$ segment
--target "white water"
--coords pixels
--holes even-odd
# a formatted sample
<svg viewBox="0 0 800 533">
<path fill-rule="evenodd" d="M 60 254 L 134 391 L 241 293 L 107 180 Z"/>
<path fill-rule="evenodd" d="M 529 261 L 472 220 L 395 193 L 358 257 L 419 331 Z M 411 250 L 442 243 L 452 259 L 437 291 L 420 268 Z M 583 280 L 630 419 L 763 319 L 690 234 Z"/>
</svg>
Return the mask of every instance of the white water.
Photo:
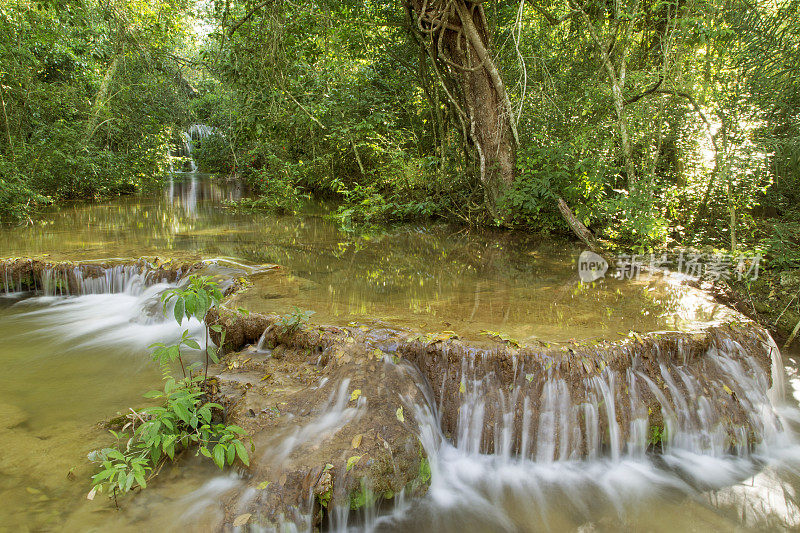
<svg viewBox="0 0 800 533">
<path fill-rule="evenodd" d="M 426 497 L 410 502 L 401 501 L 382 514 L 373 506 L 354 513 L 341 508 L 333 509 L 329 524 L 334 531 L 438 531 L 460 533 L 467 531 L 582 531 L 636 529 L 672 531 L 692 529 L 725 531 L 743 525 L 748 527 L 790 530 L 800 528 L 797 487 L 800 479 L 800 443 L 794 430 L 800 425 L 800 410 L 785 405 L 775 391 L 783 388 L 783 371 L 774 372 L 775 381 L 770 392 L 779 401 L 774 406 L 768 397 L 765 374 L 751 357 L 742 358 L 741 347 L 729 341 L 705 354 L 723 372 L 725 383 L 745 406 L 761 440 L 752 450 L 743 445 L 728 447 L 724 423 L 714 407 L 722 400 L 703 388 L 687 366 L 662 364 L 660 370 L 667 394 L 639 371 L 621 377 L 608 370 L 584 383 L 588 392 L 583 402 L 573 403 L 563 379 L 553 378 L 544 383 L 536 412 L 524 398 L 524 429 L 538 418 L 538 430 L 533 438 L 514 439 L 512 406 L 525 394 L 515 387 L 495 400 L 508 408 L 494 425 L 494 454 L 483 453 L 487 385 L 492 383 L 491 377 L 477 378 L 468 362 L 462 369 L 466 389 L 459 410 L 458 427 L 452 442 L 442 433 L 436 404 L 407 405 L 421 423 L 419 437 L 431 465 L 432 481 Z M 647 414 L 637 402 L 644 387 L 658 394 L 669 430 L 662 454 L 646 455 Z M 630 428 L 628 441 L 622 442 L 615 411 L 629 410 Z M 613 392 L 623 380 L 630 393 L 621 404 Z M 601 432 L 606 432 L 607 446 L 599 446 Z M 580 444 L 586 445 L 586 458 L 580 455 Z M 435 397 L 429 389 L 426 398 Z"/>
<path fill-rule="evenodd" d="M 144 263 L 138 264 L 125 264 L 102 268 L 99 274 L 96 269 L 85 266 L 58 268 L 47 268 L 42 270 L 40 279 L 34 281 L 38 293 L 45 297 L 52 296 L 83 295 L 124 294 L 132 296 L 141 296 L 152 286 L 156 284 L 167 284 L 167 279 L 150 268 Z M 3 288 L 6 295 L 15 294 L 15 289 L 21 286 L 21 279 L 15 279 L 13 274 L 7 268 L 3 273 Z M 176 274 L 179 279 L 182 271 L 178 270 Z M 163 286 L 160 291 L 167 290 Z"/>
<path fill-rule="evenodd" d="M 68 270 L 48 269 L 42 271 L 40 289 L 37 296 L 23 299 L 13 305 L 16 320 L 29 321 L 35 324 L 47 324 L 46 328 L 25 332 L 20 335 L 49 338 L 64 351 L 76 351 L 92 347 L 117 346 L 127 351 L 142 353 L 154 342 L 173 342 L 179 339 L 182 331 L 188 329 L 191 335 L 200 341 L 204 331 L 202 323 L 193 318 L 179 327 L 171 317 L 171 305 L 165 311 L 160 295 L 168 289 L 175 287 L 177 283 L 168 283 L 145 265 L 118 265 L 102 269 L 101 276 L 77 266 Z M 13 332 L 8 339 L 15 339 Z M 7 280 L 5 284 L 8 291 L 9 284 Z"/>
<path fill-rule="evenodd" d="M 80 296 L 60 297 L 46 296 L 30 298 L 19 302 L 15 307 L 21 310 L 15 317 L 24 320 L 34 320 L 50 324 L 47 329 L 25 334 L 53 338 L 62 350 L 75 351 L 93 347 L 116 345 L 129 351 L 140 353 L 156 342 L 173 342 L 179 340 L 182 329 L 187 329 L 200 341 L 203 328 L 200 322 L 193 320 L 181 328 L 172 320 L 164 319 L 159 295 L 171 285 L 159 284 L 147 288 L 137 295 L 126 293 L 89 294 Z"/>
</svg>

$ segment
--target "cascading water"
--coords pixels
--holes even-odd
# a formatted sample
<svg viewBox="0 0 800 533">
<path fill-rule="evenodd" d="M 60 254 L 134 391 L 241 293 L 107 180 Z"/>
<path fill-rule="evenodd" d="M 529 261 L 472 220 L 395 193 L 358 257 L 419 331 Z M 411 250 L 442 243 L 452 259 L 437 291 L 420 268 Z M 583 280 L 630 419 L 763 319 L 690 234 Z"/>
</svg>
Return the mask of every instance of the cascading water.
<svg viewBox="0 0 800 533">
<path fill-rule="evenodd" d="M 572 386 L 556 373 L 528 374 L 523 385 L 501 387 L 495 374 L 482 374 L 474 361 L 466 360 L 457 376 L 461 386 L 455 427 L 443 428 L 443 397 L 430 390 L 425 396 L 433 400 L 425 405 L 412 405 L 420 422 L 419 438 L 431 463 L 432 483 L 426 497 L 396 509 L 362 526 L 373 531 L 411 531 L 420 528 L 439 531 L 563 531 L 606 524 L 602 529 L 625 527 L 626 521 L 647 508 L 648 502 L 671 494 L 673 499 L 723 507 L 728 503 L 739 508 L 748 498 L 755 523 L 781 515 L 780 527 L 800 527 L 800 509 L 794 501 L 781 498 L 787 489 L 774 474 L 774 470 L 796 469 L 800 463 L 800 446 L 792 431 L 800 414 L 792 410 L 778 415 L 769 395 L 783 388 L 783 378 L 775 376 L 770 389 L 768 376 L 741 345 L 729 339 L 710 347 L 705 355 L 714 378 L 708 381 L 689 365 L 669 362 L 658 365 L 658 382 L 634 367 L 621 374 L 609 368 Z M 731 422 L 725 409 L 737 401 L 747 417 L 747 426 Z M 664 425 L 652 428 L 652 406 L 642 398 L 654 396 Z M 775 366 L 782 368 L 779 353 L 772 351 Z M 421 385 L 430 389 L 432 384 L 420 375 Z M 670 530 L 681 529 L 679 519 Z M 515 370 L 526 376 L 524 367 Z"/>
<path fill-rule="evenodd" d="M 183 141 L 183 155 L 184 155 L 190 158 L 190 172 L 197 172 L 197 166 L 192 156 L 194 148 L 194 142 L 201 140 L 216 132 L 215 128 L 207 125 L 195 123 L 191 125 L 186 131 L 181 134 Z"/>
<path fill-rule="evenodd" d="M 44 320 L 51 325 L 41 334 L 72 341 L 72 348 L 116 343 L 127 344 L 139 349 L 157 341 L 175 338 L 180 334 L 177 325 L 164 319 L 164 312 L 160 297 L 163 292 L 179 283 L 182 271 L 180 266 L 169 272 L 153 268 L 143 260 L 133 264 L 121 264 L 110 266 L 95 265 L 90 263 L 73 266 L 54 266 L 38 264 L 32 262 L 16 264 L 17 276 L 11 272 L 7 263 L 3 272 L 3 287 L 7 297 L 18 299 L 24 296 L 15 306 L 21 309 L 31 309 L 20 316 Z M 200 339 L 202 325 L 194 319 L 189 324 L 190 331 Z"/>
<path fill-rule="evenodd" d="M 743 345 L 733 332 L 729 338 L 720 333 L 699 352 L 687 342 L 667 342 L 652 355 L 643 345 L 630 353 L 630 364 L 625 370 L 610 364 L 577 381 L 554 361 L 538 367 L 521 355 L 511 361 L 511 382 L 474 353 L 447 359 L 461 361 L 452 375 L 432 373 L 403 359 L 384 358 L 384 366 L 405 369 L 421 390 L 415 401 L 401 394 L 397 400 L 419 422 L 417 436 L 431 465 L 432 481 L 426 496 L 412 500 L 394 498 L 389 509 L 371 503 L 354 513 L 347 504 L 332 504 L 324 527 L 334 531 L 559 531 L 586 528 L 618 531 L 655 501 L 663 509 L 665 498 L 677 507 L 749 508 L 756 524 L 780 516 L 782 527 L 800 527 L 800 508 L 790 499 L 777 506 L 774 500 L 787 488 L 773 472 L 800 467 L 800 447 L 794 435 L 800 413 L 781 408 L 780 392 L 783 386 L 782 361 L 770 338 Z M 284 458 L 298 445 L 293 435 L 273 445 Z M 773 376 L 764 371 L 764 353 L 772 357 Z M 320 421 L 339 412 L 342 406 L 316 415 Z M 310 529 L 310 515 L 292 521 Z M 267 350 L 266 331 L 255 352 Z M 245 513 L 248 502 L 238 499 L 239 509 Z M 343 382 L 338 389 L 340 398 L 347 385 Z M 457 390 L 449 390 L 447 383 L 456 383 Z"/>
<path fill-rule="evenodd" d="M 9 269 L 8 262 L 4 263 L 2 288 L 7 296 L 25 291 L 38 293 L 44 296 L 56 296 L 123 293 L 135 296 L 141 295 L 150 286 L 180 278 L 182 273 L 180 267 L 168 276 L 165 272 L 152 268 L 144 261 L 133 264 L 121 264 L 110 266 L 83 264 L 76 266 L 39 266 L 30 261 L 15 272 Z"/>
</svg>

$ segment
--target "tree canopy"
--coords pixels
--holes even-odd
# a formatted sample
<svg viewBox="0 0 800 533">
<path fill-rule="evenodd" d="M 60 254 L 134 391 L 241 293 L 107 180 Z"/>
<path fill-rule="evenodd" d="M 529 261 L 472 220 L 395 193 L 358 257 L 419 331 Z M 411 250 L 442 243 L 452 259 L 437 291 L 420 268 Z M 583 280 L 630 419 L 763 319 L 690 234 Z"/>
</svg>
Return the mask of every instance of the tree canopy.
<svg viewBox="0 0 800 533">
<path fill-rule="evenodd" d="M 382 1 L 190 0 L 131 1 L 57 0 L 34 2 L 18 0 L 0 6 L 0 79 L 4 130 L 0 136 L 0 191 L 5 221 L 24 220 L 36 205 L 62 199 L 124 193 L 158 184 L 186 126 L 202 122 L 215 132 L 198 145 L 195 157 L 204 170 L 245 176 L 269 207 L 291 206 L 306 193 L 339 200 L 336 216 L 345 227 L 434 217 L 547 232 L 571 231 L 559 208 L 559 199 L 595 236 L 614 246 L 647 251 L 674 244 L 764 251 L 777 263 L 796 264 L 800 259 L 797 206 L 800 157 L 800 5 L 796 0 L 744 2 L 740 0 L 603 0 L 590 2 L 427 0 Z"/>
</svg>

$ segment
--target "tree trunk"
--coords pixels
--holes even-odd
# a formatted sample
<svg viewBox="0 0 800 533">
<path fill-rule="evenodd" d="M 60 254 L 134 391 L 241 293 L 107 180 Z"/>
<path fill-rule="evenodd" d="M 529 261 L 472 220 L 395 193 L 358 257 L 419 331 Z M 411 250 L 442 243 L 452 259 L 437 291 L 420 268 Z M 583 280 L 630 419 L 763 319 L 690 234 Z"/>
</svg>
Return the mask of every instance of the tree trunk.
<svg viewBox="0 0 800 533">
<path fill-rule="evenodd" d="M 499 218 L 497 201 L 504 187 L 512 185 L 515 177 L 517 136 L 514 118 L 509 98 L 491 50 L 491 38 L 482 4 L 467 0 L 407 0 L 406 6 L 413 23 L 429 56 L 434 63 L 434 71 L 440 78 L 446 93 L 463 124 L 467 143 L 475 150 L 473 155 L 485 193 L 485 205 L 493 217 Z"/>
</svg>

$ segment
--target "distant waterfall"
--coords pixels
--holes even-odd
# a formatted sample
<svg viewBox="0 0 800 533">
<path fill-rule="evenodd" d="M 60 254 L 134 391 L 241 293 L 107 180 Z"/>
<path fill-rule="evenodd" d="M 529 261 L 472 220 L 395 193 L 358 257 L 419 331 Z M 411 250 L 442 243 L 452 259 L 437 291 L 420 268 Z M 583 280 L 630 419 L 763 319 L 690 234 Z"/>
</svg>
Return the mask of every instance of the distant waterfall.
<svg viewBox="0 0 800 533">
<path fill-rule="evenodd" d="M 192 156 L 194 149 L 194 142 L 201 140 L 216 132 L 216 129 L 208 125 L 194 123 L 186 131 L 181 134 L 183 145 L 182 155 L 189 157 L 190 172 L 197 172 L 197 166 Z"/>
</svg>

